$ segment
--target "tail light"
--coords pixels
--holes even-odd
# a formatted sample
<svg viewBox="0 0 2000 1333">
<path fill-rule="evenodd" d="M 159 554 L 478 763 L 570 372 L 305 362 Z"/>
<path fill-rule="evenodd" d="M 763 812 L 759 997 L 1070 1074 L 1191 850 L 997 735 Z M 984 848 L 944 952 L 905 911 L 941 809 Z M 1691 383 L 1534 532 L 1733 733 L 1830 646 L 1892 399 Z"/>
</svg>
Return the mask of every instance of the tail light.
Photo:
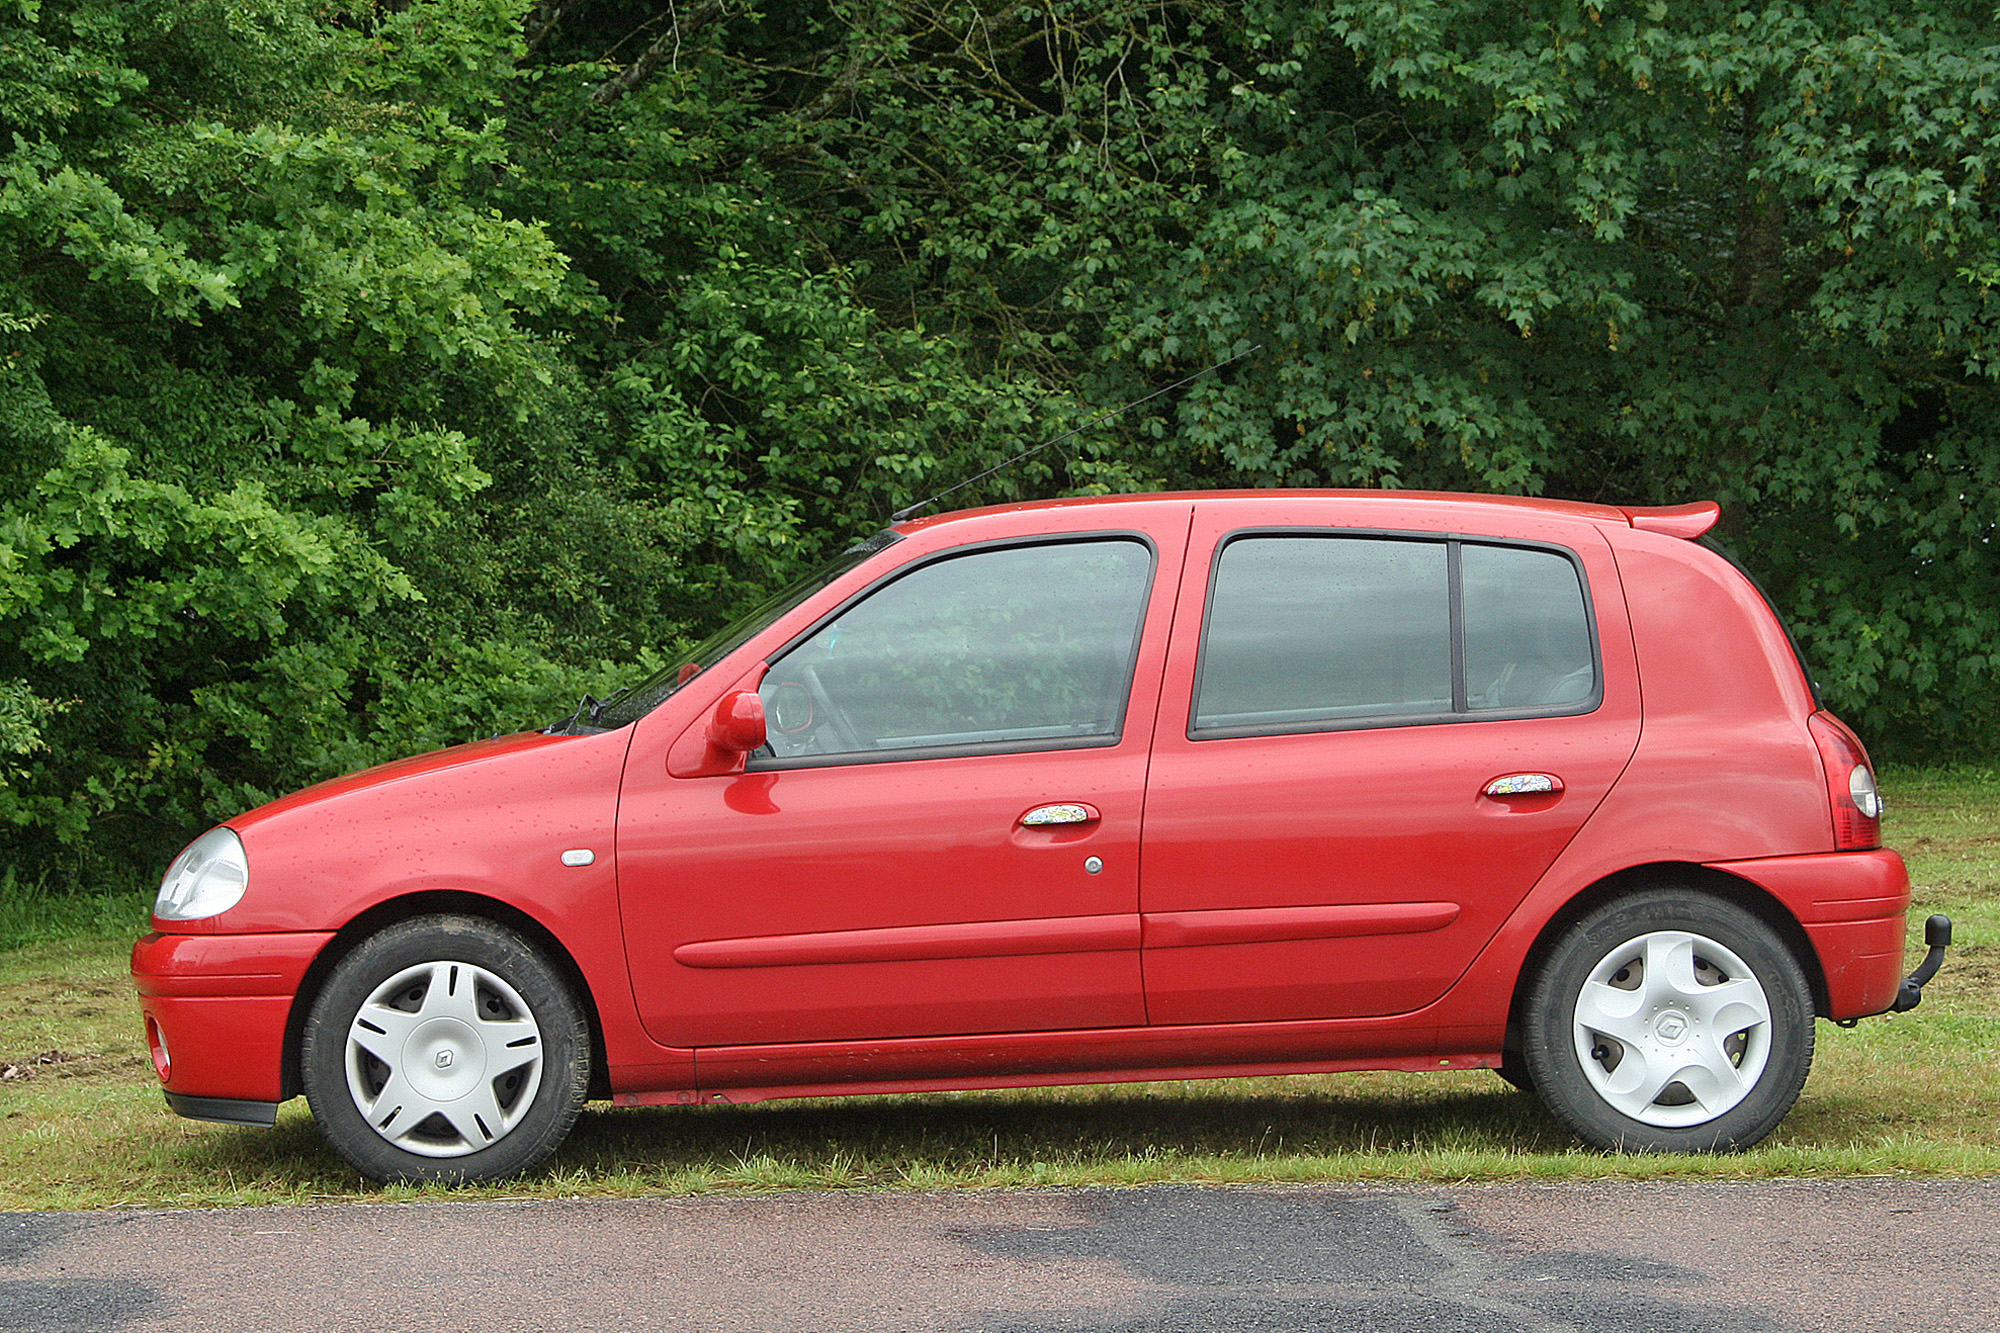
<svg viewBox="0 0 2000 1333">
<path fill-rule="evenodd" d="M 1867 753 L 1858 738 L 1842 722 L 1825 712 L 1817 712 L 1809 720 L 1809 728 L 1821 756 L 1828 792 L 1836 850 L 1859 850 L 1879 847 L 1882 803 Z"/>
</svg>

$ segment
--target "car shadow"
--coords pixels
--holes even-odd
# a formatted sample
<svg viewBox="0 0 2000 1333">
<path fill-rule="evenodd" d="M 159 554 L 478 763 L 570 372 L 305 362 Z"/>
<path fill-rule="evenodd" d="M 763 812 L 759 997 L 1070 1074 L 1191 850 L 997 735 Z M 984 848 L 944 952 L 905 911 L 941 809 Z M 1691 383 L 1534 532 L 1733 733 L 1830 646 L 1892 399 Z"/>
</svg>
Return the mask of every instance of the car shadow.
<svg viewBox="0 0 2000 1333">
<path fill-rule="evenodd" d="M 1563 1153 L 1578 1145 L 1536 1102 L 1487 1073 L 1399 1078 L 1400 1086 L 1375 1089 L 1372 1075 L 1353 1075 L 776 1101 L 749 1104 L 624 1108 L 591 1102 L 552 1161 L 513 1189 L 550 1175 L 579 1188 L 599 1180 L 617 1190 L 908 1187 L 1029 1182 L 1043 1176 L 1070 1184 L 1185 1179 L 1301 1179 L 1368 1174 L 1366 1158 L 1396 1159 L 1402 1171 L 1409 1156 Z M 177 1167 L 190 1187 L 238 1188 L 303 1199 L 366 1195 L 376 1190 L 325 1147 L 302 1100 L 287 1105 L 274 1129 L 216 1129 L 181 1146 Z M 506 1192 L 506 1181 L 482 1190 Z"/>
</svg>

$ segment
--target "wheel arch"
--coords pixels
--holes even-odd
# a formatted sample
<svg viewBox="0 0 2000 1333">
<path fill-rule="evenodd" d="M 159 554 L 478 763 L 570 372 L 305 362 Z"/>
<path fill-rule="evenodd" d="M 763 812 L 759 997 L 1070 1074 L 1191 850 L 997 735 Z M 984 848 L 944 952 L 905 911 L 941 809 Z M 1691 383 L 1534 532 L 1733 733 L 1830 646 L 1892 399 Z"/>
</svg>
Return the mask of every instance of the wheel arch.
<svg viewBox="0 0 2000 1333">
<path fill-rule="evenodd" d="M 580 966 L 560 939 L 533 917 L 498 900 L 467 891 L 425 891 L 394 898 L 371 907 L 345 924 L 310 963 L 295 993 L 285 1031 L 280 1093 L 283 1100 L 301 1094 L 300 1057 L 305 1023 L 326 980 L 337 965 L 364 941 L 388 927 L 421 915 L 452 915 L 479 918 L 516 932 L 541 952 L 571 989 L 583 1011 L 590 1035 L 591 1073 L 587 1096 L 599 1099 L 611 1096 L 603 1028 L 595 997 Z"/>
<path fill-rule="evenodd" d="M 1603 877 L 1577 893 L 1545 922 L 1524 957 L 1515 980 L 1508 1013 L 1506 1048 L 1519 1050 L 1521 1010 L 1552 949 L 1564 933 L 1590 912 L 1624 895 L 1646 889 L 1681 888 L 1704 893 L 1747 910 L 1773 929 L 1789 950 L 1806 978 L 1816 1015 L 1824 1015 L 1829 1009 L 1828 985 L 1822 963 L 1803 926 L 1779 900 L 1762 887 L 1742 877 L 1696 863 L 1662 862 L 1631 867 Z"/>
</svg>

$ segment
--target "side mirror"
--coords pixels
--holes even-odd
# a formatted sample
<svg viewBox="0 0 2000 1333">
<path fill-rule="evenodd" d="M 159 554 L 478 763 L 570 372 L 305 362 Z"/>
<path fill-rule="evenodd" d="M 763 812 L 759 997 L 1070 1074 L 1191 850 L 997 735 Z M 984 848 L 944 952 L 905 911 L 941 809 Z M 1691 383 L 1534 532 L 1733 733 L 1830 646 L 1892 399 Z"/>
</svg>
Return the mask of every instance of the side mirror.
<svg viewBox="0 0 2000 1333">
<path fill-rule="evenodd" d="M 765 709 L 761 698 L 755 691 L 737 690 L 725 694 L 718 702 L 707 727 L 706 740 L 715 757 L 733 761 L 733 766 L 740 769 L 745 756 L 767 743 L 767 729 Z"/>
</svg>

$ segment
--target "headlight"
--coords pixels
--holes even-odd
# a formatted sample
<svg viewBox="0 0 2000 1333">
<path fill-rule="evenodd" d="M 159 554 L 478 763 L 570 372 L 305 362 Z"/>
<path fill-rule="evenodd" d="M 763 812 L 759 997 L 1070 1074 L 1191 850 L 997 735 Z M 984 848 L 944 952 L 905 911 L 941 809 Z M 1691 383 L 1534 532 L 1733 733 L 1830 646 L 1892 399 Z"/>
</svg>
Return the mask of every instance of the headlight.
<svg viewBox="0 0 2000 1333">
<path fill-rule="evenodd" d="M 247 886 L 247 857 L 239 837 L 227 827 L 213 828 L 196 839 L 176 857 L 164 875 L 154 908 L 154 915 L 165 920 L 193 920 L 212 917 L 231 908 L 241 900 Z"/>
</svg>

